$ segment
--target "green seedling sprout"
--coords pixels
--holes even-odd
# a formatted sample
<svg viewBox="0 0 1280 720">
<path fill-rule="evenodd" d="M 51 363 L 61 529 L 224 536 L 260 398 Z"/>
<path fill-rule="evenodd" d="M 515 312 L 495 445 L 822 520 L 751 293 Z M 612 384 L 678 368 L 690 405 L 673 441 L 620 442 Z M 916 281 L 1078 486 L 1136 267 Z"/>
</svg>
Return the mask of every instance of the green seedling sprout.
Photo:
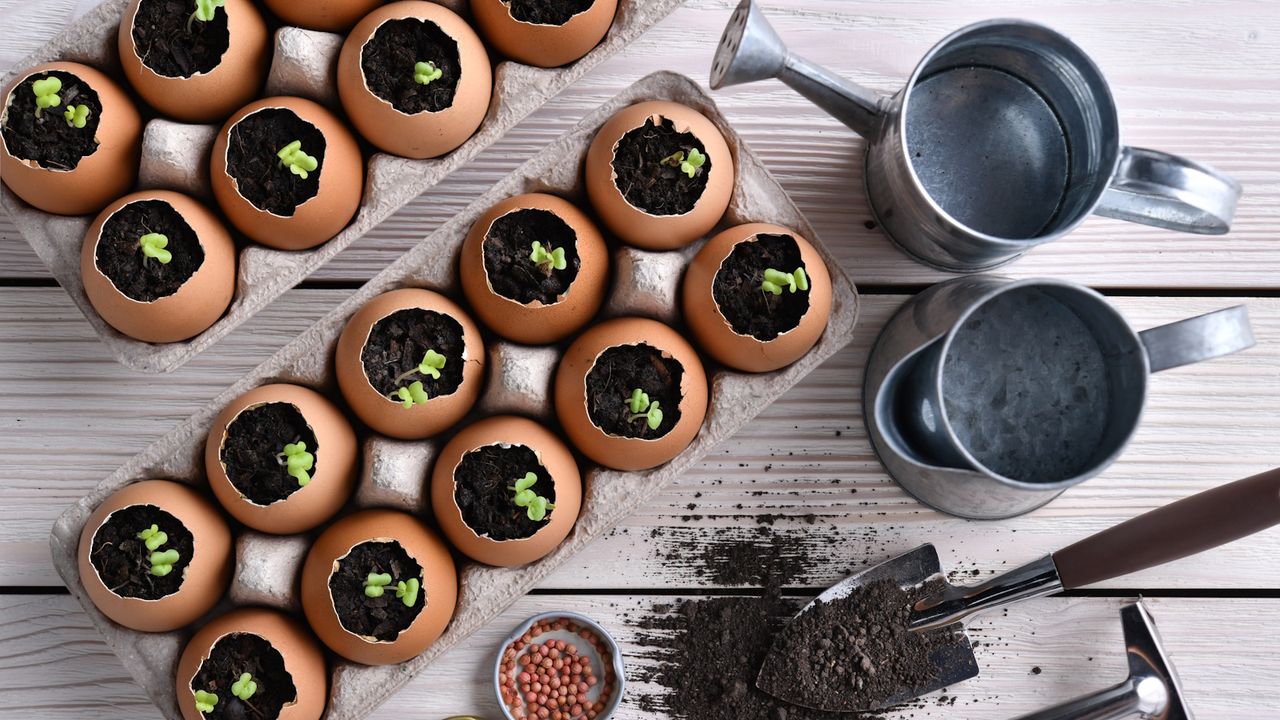
<svg viewBox="0 0 1280 720">
<path fill-rule="evenodd" d="M 404 409 L 410 409 L 416 405 L 424 404 L 429 400 L 429 396 L 424 387 L 422 381 L 415 381 L 407 387 L 402 387 L 396 390 L 392 398 L 401 401 Z"/>
<path fill-rule="evenodd" d="M 694 178 L 705 164 L 707 159 L 706 155 L 701 152 L 696 148 L 691 148 L 687 154 L 683 151 L 678 151 L 662 160 L 662 164 L 678 168 L 690 178 Z"/>
<path fill-rule="evenodd" d="M 392 578 L 390 574 L 368 573 L 364 589 L 365 597 L 374 598 L 382 597 L 385 591 L 385 587 L 392 582 Z"/>
<path fill-rule="evenodd" d="M 538 479 L 534 472 L 527 472 L 523 478 L 516 480 L 513 486 L 508 486 L 509 491 L 514 492 L 513 501 L 515 505 L 526 509 L 526 515 L 531 521 L 540 522 L 545 519 L 549 510 L 555 510 L 555 505 L 549 502 L 546 498 L 539 495 L 532 489 Z"/>
<path fill-rule="evenodd" d="M 194 21 L 209 22 L 213 20 L 216 14 L 216 9 L 225 6 L 225 0 L 195 0 L 195 10 L 188 19 L 186 28 L 188 33 L 191 33 Z"/>
<path fill-rule="evenodd" d="M 284 445 L 283 452 L 276 455 L 277 462 L 287 468 L 287 474 L 295 478 L 301 488 L 307 486 L 311 480 L 309 473 L 314 467 L 314 455 L 308 451 L 305 442 L 300 441 Z"/>
<path fill-rule="evenodd" d="M 309 172 L 315 171 L 319 166 L 317 159 L 309 155 L 302 150 L 302 144 L 300 140 L 295 140 L 284 147 L 277 153 L 282 165 L 289 168 L 293 174 L 298 176 L 302 179 L 307 179 Z"/>
<path fill-rule="evenodd" d="M 62 87 L 62 81 L 57 76 L 49 76 L 35 81 L 32 85 L 32 89 L 36 98 L 36 109 L 35 114 L 37 118 L 41 117 L 42 109 L 61 106 L 61 98 L 58 94 Z"/>
<path fill-rule="evenodd" d="M 399 384 L 413 375 L 417 374 L 439 380 L 441 376 L 441 371 L 446 365 L 447 357 L 429 348 L 425 353 L 422 361 L 415 367 L 402 374 L 395 379 L 393 384 Z"/>
<path fill-rule="evenodd" d="M 370 598 L 381 598 L 393 581 L 392 575 L 385 573 L 368 573 L 363 594 Z M 415 578 L 407 581 L 399 581 L 395 587 L 395 597 L 400 600 L 408 607 L 413 607 L 417 600 L 421 587 L 421 581 Z"/>
<path fill-rule="evenodd" d="M 407 581 L 398 581 L 396 591 L 396 598 L 400 599 L 405 606 L 412 608 L 416 602 L 421 586 L 420 580 L 415 578 Z"/>
<path fill-rule="evenodd" d="M 75 106 L 68 106 L 63 115 L 68 125 L 77 129 L 81 129 L 86 126 L 90 112 L 88 106 L 82 104 Z"/>
<path fill-rule="evenodd" d="M 143 530 L 136 535 L 138 539 L 143 540 L 148 551 L 156 551 L 168 542 L 168 537 L 166 533 L 159 529 L 157 525 L 153 524 L 148 528 Z"/>
<path fill-rule="evenodd" d="M 159 233 L 149 233 L 142 236 L 139 240 L 138 246 L 144 257 L 144 263 L 153 258 L 162 264 L 168 264 L 172 259 L 172 253 L 166 249 L 169 241 L 166 235 Z"/>
<path fill-rule="evenodd" d="M 232 694 L 239 699 L 243 701 L 249 701 L 257 691 L 257 683 L 253 679 L 251 674 L 246 672 L 241 674 L 237 682 L 233 683 L 231 687 Z"/>
<path fill-rule="evenodd" d="M 414 80 L 417 84 L 424 85 L 428 85 L 432 82 L 439 79 L 443 76 L 443 70 L 437 67 L 433 62 L 427 61 L 425 62 L 417 62 L 414 67 Z"/>
<path fill-rule="evenodd" d="M 761 285 L 762 291 L 780 296 L 785 286 L 792 293 L 809 290 L 809 282 L 804 268 L 800 267 L 790 274 L 771 268 L 764 270 L 764 279 Z"/>
<path fill-rule="evenodd" d="M 172 548 L 167 550 L 152 552 L 149 557 L 149 561 L 151 566 L 150 573 L 155 576 L 160 577 L 166 576 L 172 571 L 173 567 L 180 559 L 180 555 L 177 550 Z"/>
<path fill-rule="evenodd" d="M 632 411 L 627 421 L 634 422 L 644 418 L 651 430 L 657 430 L 663 419 L 663 413 L 657 400 L 650 401 L 649 395 L 639 388 L 635 388 L 630 396 L 626 400 L 627 407 Z"/>
<path fill-rule="evenodd" d="M 218 695 L 201 690 L 195 690 L 194 695 L 197 710 L 202 714 L 209 713 L 213 711 L 218 702 Z"/>
<path fill-rule="evenodd" d="M 563 270 L 567 268 L 564 248 L 553 248 L 549 245 L 544 246 L 538 240 L 531 243 L 532 252 L 529 259 L 535 263 L 544 274 L 549 276 L 555 270 Z"/>
</svg>

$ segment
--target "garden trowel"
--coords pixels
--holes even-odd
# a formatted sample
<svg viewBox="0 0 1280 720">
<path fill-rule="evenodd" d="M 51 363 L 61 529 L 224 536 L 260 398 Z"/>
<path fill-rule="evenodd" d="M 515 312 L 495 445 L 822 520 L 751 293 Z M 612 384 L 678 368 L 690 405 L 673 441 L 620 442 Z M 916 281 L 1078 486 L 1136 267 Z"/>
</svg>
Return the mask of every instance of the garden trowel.
<svg viewBox="0 0 1280 720">
<path fill-rule="evenodd" d="M 820 604 L 846 597 L 859 587 L 885 578 L 905 589 L 919 588 L 929 581 L 938 587 L 912 606 L 908 622 L 911 631 L 936 633 L 930 658 L 934 677 L 914 687 L 906 687 L 871 707 L 805 697 L 800 683 L 780 681 L 793 658 L 778 648 L 803 644 L 805 638 L 788 637 L 801 623 L 792 622 L 782 630 L 762 668 L 757 684 L 763 691 L 792 704 L 830 712 L 859 712 L 888 707 L 978 675 L 978 666 L 960 621 L 976 612 L 1116 578 L 1204 551 L 1280 524 L 1280 468 L 1196 494 L 1121 523 L 1038 560 L 974 586 L 956 586 L 947 581 L 934 546 L 929 543 L 852 576 L 830 588 L 800 611 L 799 618 Z"/>
</svg>

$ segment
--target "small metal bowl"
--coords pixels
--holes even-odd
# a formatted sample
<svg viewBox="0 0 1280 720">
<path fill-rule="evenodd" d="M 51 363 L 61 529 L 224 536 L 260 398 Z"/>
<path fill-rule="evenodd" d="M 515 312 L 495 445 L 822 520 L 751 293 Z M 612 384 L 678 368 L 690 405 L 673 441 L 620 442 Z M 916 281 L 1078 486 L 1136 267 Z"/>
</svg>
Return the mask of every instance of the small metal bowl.
<svg viewBox="0 0 1280 720">
<path fill-rule="evenodd" d="M 610 659 L 601 658 L 593 646 L 577 644 L 582 654 L 590 658 L 593 671 L 603 680 L 606 663 L 610 663 L 617 682 L 612 697 L 606 699 L 604 711 L 597 716 L 597 720 L 608 720 L 618 708 L 624 695 L 625 675 L 621 649 L 612 636 L 601 626 L 592 619 L 577 613 L 565 611 L 557 611 L 539 614 L 531 617 L 515 628 L 502 643 L 497 652 L 494 662 L 492 680 L 496 698 L 505 720 L 520 720 L 513 715 L 502 699 L 502 690 L 499 678 L 501 670 L 503 651 L 520 638 L 536 623 L 547 620 L 569 620 L 595 633 L 608 649 L 611 655 Z M 543 633 L 538 639 L 583 640 L 578 635 L 562 631 Z M 597 688 L 593 688 L 592 692 L 600 692 L 603 688 L 602 682 Z"/>
</svg>

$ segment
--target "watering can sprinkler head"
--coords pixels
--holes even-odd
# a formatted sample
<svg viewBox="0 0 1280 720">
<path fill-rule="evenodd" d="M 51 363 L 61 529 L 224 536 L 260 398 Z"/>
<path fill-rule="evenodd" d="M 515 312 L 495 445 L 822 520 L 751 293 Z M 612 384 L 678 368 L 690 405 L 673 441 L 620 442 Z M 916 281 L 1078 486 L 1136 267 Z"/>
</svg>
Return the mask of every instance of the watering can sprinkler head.
<svg viewBox="0 0 1280 720">
<path fill-rule="evenodd" d="M 710 81 L 711 88 L 718 90 L 726 87 L 777 78 L 864 137 L 871 137 L 877 132 L 882 115 L 880 96 L 790 52 L 754 0 L 742 0 L 733 13 L 721 39 L 713 60 Z"/>
<path fill-rule="evenodd" d="M 711 87 L 716 90 L 731 86 L 771 79 L 779 76 L 787 61 L 788 51 L 781 39 L 753 0 L 742 0 L 734 12 L 722 36 L 713 61 L 710 80 Z"/>
</svg>

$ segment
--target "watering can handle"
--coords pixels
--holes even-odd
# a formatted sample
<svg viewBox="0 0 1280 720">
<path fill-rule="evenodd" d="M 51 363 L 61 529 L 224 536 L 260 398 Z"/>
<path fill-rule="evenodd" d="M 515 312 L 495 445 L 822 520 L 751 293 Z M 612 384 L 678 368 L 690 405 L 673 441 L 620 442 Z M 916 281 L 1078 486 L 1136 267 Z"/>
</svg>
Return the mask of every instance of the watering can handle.
<svg viewBox="0 0 1280 720">
<path fill-rule="evenodd" d="M 1124 147 L 1117 170 L 1095 211 L 1100 215 L 1142 224 L 1194 234 L 1219 235 L 1229 231 L 1242 190 L 1237 181 L 1213 168 L 1178 156 L 1144 148 Z"/>
<path fill-rule="evenodd" d="M 1073 589 L 1125 575 L 1199 553 L 1280 524 L 1280 468 L 1208 490 L 1146 513 L 1089 537 L 1053 554 L 1052 558 L 1064 589 Z"/>
<path fill-rule="evenodd" d="M 1142 331 L 1139 336 L 1147 352 L 1152 373 L 1233 354 L 1254 347 L 1255 341 L 1246 306 L 1238 305 Z"/>
</svg>

